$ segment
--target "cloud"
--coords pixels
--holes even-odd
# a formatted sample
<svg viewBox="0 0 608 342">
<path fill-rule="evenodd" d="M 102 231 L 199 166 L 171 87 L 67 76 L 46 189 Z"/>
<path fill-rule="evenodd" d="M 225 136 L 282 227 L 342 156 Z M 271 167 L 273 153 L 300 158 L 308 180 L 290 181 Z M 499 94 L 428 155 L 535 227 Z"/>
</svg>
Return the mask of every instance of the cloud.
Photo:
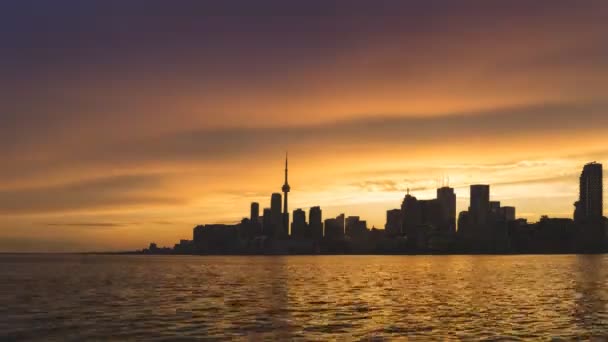
<svg viewBox="0 0 608 342">
<path fill-rule="evenodd" d="M 54 222 L 56 223 L 48 223 L 45 225 L 53 227 L 82 227 L 103 228 L 107 228 L 122 227 L 126 225 L 122 223 L 95 222 L 79 222 L 75 223 L 71 222 L 62 223 L 58 223 Z"/>
<path fill-rule="evenodd" d="M 571 103 L 563 104 L 546 104 L 501 108 L 493 110 L 468 113 L 451 113 L 430 117 L 410 115 L 382 115 L 366 118 L 358 118 L 322 124 L 258 128 L 231 128 L 182 132 L 149 139 L 140 139 L 127 144 L 101 147 L 95 153 L 77 156 L 83 159 L 125 162 L 141 160 L 206 160 L 211 161 L 242 157 L 274 149 L 287 143 L 297 146 L 329 147 L 333 145 L 349 145 L 355 149 L 360 145 L 376 144 L 385 146 L 406 144 L 414 149 L 423 148 L 425 144 L 445 144 L 450 141 L 484 141 L 493 142 L 532 134 L 540 138 L 547 134 L 604 133 L 608 124 L 608 116 L 604 114 L 608 107 L 607 102 L 588 104 Z"/>
<path fill-rule="evenodd" d="M 134 138 L 128 141 L 108 142 L 89 146 L 81 151 L 66 149 L 62 154 L 46 160 L 7 163 L 0 171 L 0 177 L 5 184 L 15 180 L 40 177 L 49 177 L 54 172 L 93 172 L 111 167 L 115 169 L 156 169 L 161 165 L 177 165 L 185 163 L 198 163 L 202 165 L 238 160 L 251 162 L 255 159 L 262 161 L 270 154 L 283 153 L 285 146 L 318 156 L 342 149 L 350 153 L 363 149 L 381 152 L 385 149 L 407 148 L 408 153 L 419 153 L 432 146 L 448 146 L 455 142 L 464 150 L 471 148 L 504 148 L 523 137 L 538 143 L 527 151 L 542 151 L 550 145 L 552 136 L 590 138 L 608 133 L 608 115 L 604 115 L 608 107 L 608 102 L 588 103 L 554 103 L 498 108 L 492 110 L 464 113 L 447 113 L 433 117 L 410 115 L 382 115 L 365 118 L 357 118 L 326 123 L 294 126 L 247 128 L 197 129 L 150 137 Z M 524 161 L 476 165 L 481 169 L 512 169 L 542 166 L 545 161 Z M 445 164 L 444 169 L 472 169 L 474 165 L 464 164 Z M 581 153 L 592 153 L 596 156 L 601 156 L 603 151 L 586 147 Z M 128 179 L 132 183 L 138 179 Z"/>
<path fill-rule="evenodd" d="M 355 187 L 366 191 L 373 192 L 379 191 L 384 192 L 394 192 L 405 193 L 408 189 L 412 192 L 434 190 L 438 187 L 432 180 L 428 178 L 428 173 L 420 172 L 420 178 L 400 181 L 393 179 L 382 179 L 368 180 L 350 184 Z M 571 181 L 577 177 L 577 171 L 556 176 L 538 177 L 530 177 L 518 178 L 510 180 L 506 180 L 498 178 L 490 183 L 492 187 L 534 184 L 544 184 Z M 462 188 L 467 188 L 472 184 L 464 184 L 451 184 L 450 186 L 457 189 Z M 487 177 L 497 177 L 491 174 Z M 425 183 L 429 183 L 429 185 L 422 185 Z"/>
<path fill-rule="evenodd" d="M 183 204 L 184 200 L 179 197 L 161 194 L 155 190 L 164 183 L 161 175 L 123 175 L 52 186 L 0 191 L 0 214 L 23 214 L 64 212 L 107 209 L 119 209 L 136 207 L 144 205 L 168 205 Z"/>
</svg>

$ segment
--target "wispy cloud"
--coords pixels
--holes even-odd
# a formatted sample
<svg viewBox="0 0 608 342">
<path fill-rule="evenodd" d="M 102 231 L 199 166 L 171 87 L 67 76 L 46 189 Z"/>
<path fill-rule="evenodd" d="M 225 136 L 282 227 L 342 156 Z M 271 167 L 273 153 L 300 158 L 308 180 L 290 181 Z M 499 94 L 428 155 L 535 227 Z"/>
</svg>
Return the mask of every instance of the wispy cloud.
<svg viewBox="0 0 608 342">
<path fill-rule="evenodd" d="M 78 227 L 105 228 L 109 228 L 122 227 L 126 225 L 122 223 L 97 222 L 64 222 L 66 223 L 52 222 L 54 223 L 49 223 L 45 224 L 48 226 L 55 227 Z"/>
<path fill-rule="evenodd" d="M 163 178 L 159 175 L 147 175 L 129 175 L 100 178 L 73 183 L 43 187 L 10 190 L 0 191 L 0 214 L 20 214 L 66 212 L 84 210 L 107 209 L 116 209 L 133 207 L 145 205 L 167 205 L 184 204 L 184 199 L 179 197 L 160 194 L 153 190 L 161 185 Z"/>
</svg>

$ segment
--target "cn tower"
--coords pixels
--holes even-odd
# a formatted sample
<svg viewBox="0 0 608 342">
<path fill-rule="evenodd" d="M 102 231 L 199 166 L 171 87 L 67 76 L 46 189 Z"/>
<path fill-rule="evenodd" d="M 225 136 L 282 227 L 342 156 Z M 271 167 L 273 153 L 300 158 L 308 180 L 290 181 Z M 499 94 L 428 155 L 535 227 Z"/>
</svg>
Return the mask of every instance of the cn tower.
<svg viewBox="0 0 608 342">
<path fill-rule="evenodd" d="M 284 184 L 282 188 L 284 201 L 283 206 L 283 232 L 284 236 L 289 236 L 289 223 L 288 200 L 288 194 L 290 191 L 290 187 L 288 183 L 288 155 L 286 152 L 285 167 L 285 179 Z"/>
</svg>

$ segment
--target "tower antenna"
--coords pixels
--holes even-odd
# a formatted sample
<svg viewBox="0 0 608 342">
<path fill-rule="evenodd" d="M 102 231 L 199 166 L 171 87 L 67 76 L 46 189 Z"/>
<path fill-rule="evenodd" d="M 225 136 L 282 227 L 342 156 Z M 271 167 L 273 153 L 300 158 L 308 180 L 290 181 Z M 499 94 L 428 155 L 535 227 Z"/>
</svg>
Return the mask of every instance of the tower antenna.
<svg viewBox="0 0 608 342">
<path fill-rule="evenodd" d="M 289 223 L 288 200 L 288 194 L 290 191 L 290 187 L 288 183 L 288 151 L 286 151 L 285 160 L 285 180 L 284 184 L 282 188 L 283 194 L 283 236 L 289 236 Z"/>
</svg>

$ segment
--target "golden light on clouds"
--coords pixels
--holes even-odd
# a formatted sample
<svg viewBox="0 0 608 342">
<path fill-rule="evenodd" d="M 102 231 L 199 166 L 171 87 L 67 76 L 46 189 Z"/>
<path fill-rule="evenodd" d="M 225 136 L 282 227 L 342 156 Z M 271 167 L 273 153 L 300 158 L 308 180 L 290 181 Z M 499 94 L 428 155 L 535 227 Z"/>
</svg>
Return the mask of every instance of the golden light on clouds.
<svg viewBox="0 0 608 342">
<path fill-rule="evenodd" d="M 174 8 L 181 14 L 170 18 L 123 13 L 112 20 L 100 13 L 95 27 L 54 11 L 45 38 L 15 23 L 13 40 L 22 48 L 6 51 L 0 69 L 18 81 L 1 81 L 0 151 L 4 159 L 0 174 L 0 251 L 113 250 L 141 248 L 151 241 L 167 245 L 191 236 L 191 228 L 198 223 L 235 222 L 247 214 L 252 200 L 268 207 L 270 194 L 281 189 L 284 150 L 290 150 L 291 209 L 322 205 L 325 218 L 341 213 L 361 216 L 374 226 L 383 228 L 386 210 L 398 207 L 408 187 L 420 198 L 432 198 L 439 179 L 448 175 L 458 195 L 458 210 L 466 209 L 469 184 L 492 183 L 492 198 L 517 207 L 520 215 L 534 220 L 541 215 L 571 216 L 577 192 L 577 178 L 583 164 L 590 161 L 608 162 L 606 99 L 608 68 L 605 34 L 606 3 L 597 1 L 579 5 L 543 1 L 523 6 L 485 3 L 477 6 L 402 4 L 390 9 L 316 9 L 325 15 L 288 16 L 281 13 L 260 13 L 254 16 L 205 15 L 204 8 Z M 128 33 L 118 23 L 129 23 Z M 26 9 L 13 16 L 27 16 Z"/>
</svg>

